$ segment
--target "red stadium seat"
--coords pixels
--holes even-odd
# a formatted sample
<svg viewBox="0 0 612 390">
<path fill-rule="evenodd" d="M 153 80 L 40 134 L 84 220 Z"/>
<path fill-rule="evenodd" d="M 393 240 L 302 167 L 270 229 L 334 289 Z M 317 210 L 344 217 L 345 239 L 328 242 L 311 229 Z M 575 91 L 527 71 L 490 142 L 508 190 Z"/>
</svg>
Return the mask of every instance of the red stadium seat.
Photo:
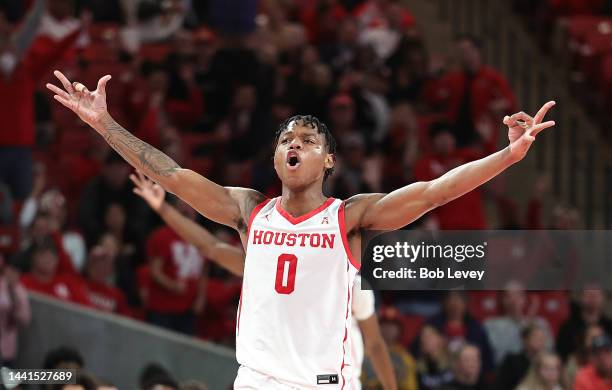
<svg viewBox="0 0 612 390">
<path fill-rule="evenodd" d="M 536 299 L 539 301 L 539 307 L 537 314 L 548 321 L 555 336 L 557 335 L 560 326 L 569 317 L 569 300 L 568 293 L 564 291 L 541 291 L 537 292 L 530 292 L 529 295 L 531 300 Z"/>
<path fill-rule="evenodd" d="M 402 330 L 399 342 L 404 346 L 408 347 L 418 334 L 420 331 L 425 319 L 424 317 L 417 315 L 404 315 L 392 305 L 385 305 L 380 308 L 378 315 L 380 323 L 389 322 L 398 324 Z"/>
<path fill-rule="evenodd" d="M 489 318 L 499 315 L 501 310 L 499 302 L 499 295 L 498 291 L 470 291 L 468 294 L 469 300 L 468 307 L 468 311 L 473 317 L 482 322 Z"/>
<path fill-rule="evenodd" d="M 424 317 L 416 315 L 404 315 L 402 319 L 403 325 L 404 323 L 401 344 L 408 347 L 418 335 L 425 321 Z"/>
<path fill-rule="evenodd" d="M 569 41 L 569 48 L 574 54 L 574 62 L 576 67 L 584 73 L 591 82 L 598 84 L 600 64 L 603 56 L 608 52 L 612 51 L 612 18 L 606 18 L 591 16 L 577 16 L 569 19 L 568 25 Z"/>
</svg>

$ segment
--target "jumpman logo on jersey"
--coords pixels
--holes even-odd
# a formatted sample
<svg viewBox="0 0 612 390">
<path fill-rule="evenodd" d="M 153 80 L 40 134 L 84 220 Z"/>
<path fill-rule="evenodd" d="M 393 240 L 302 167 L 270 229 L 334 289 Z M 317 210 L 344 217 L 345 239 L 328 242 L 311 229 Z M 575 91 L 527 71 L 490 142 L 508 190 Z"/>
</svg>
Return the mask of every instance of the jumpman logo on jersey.
<svg viewBox="0 0 612 390">
<path fill-rule="evenodd" d="M 327 216 L 325 216 L 322 221 L 321 224 L 329 224 L 329 221 Z"/>
<path fill-rule="evenodd" d="M 263 218 L 264 218 L 269 222 L 271 213 L 268 213 L 264 215 L 263 214 Z"/>
</svg>

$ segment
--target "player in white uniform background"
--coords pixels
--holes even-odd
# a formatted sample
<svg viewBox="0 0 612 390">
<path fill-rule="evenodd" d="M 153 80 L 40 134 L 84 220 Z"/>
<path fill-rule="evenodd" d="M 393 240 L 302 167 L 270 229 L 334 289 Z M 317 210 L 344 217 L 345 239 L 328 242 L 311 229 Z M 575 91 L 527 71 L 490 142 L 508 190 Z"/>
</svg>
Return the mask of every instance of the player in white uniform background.
<svg viewBox="0 0 612 390">
<path fill-rule="evenodd" d="M 220 186 L 191 170 L 182 168 L 165 154 L 135 137 L 115 121 L 107 110 L 106 85 L 112 76 L 106 75 L 99 80 L 95 91 L 91 92 L 82 83 L 71 83 L 60 71 L 55 73 L 63 88 L 47 83 L 56 100 L 74 112 L 104 138 L 106 142 L 128 162 L 187 203 L 207 218 L 235 229 L 240 235 L 246 254 L 237 341 L 237 358 L 241 365 L 234 385 L 236 389 L 347 388 L 351 377 L 350 339 L 347 334 L 351 319 L 350 303 L 353 279 L 360 264 L 361 233 L 365 230 L 395 230 L 407 225 L 429 211 L 470 191 L 491 179 L 524 157 L 539 132 L 554 125 L 553 121 L 541 122 L 554 102 L 546 103 L 534 117 L 521 112 L 505 118 L 510 143 L 506 148 L 489 156 L 460 166 L 431 181 L 413 183 L 386 194 L 359 194 L 342 201 L 329 198 L 323 194 L 323 181 L 332 173 L 335 162 L 336 142 L 324 123 L 309 115 L 291 117 L 280 126 L 275 139 L 274 168 L 282 184 L 282 195 L 271 200 L 253 189 Z"/>
<path fill-rule="evenodd" d="M 361 290 L 361 277 L 358 275 L 355 280 L 353 288 L 353 300 L 352 304 L 353 316 L 353 320 L 351 333 L 352 341 L 352 348 L 351 353 L 353 362 L 355 363 L 354 378 L 360 378 L 362 368 L 365 355 L 365 349 L 364 340 L 360 326 L 360 322 L 376 316 L 375 309 L 375 299 L 372 291 L 365 290 Z M 352 389 L 361 389 L 361 384 L 360 380 L 355 380 L 352 384 Z"/>
<path fill-rule="evenodd" d="M 375 301 L 373 292 L 369 290 L 361 290 L 361 279 L 359 275 L 355 278 L 353 288 L 352 310 L 353 319 L 349 336 L 352 340 L 350 353 L 354 363 L 353 376 L 350 389 L 356 390 L 362 387 L 359 379 L 366 349 L 368 357 L 384 390 L 397 388 L 395 375 L 389 354 L 379 328 L 378 321 L 375 311 Z M 244 255 L 243 251 L 218 239 L 203 227 L 183 215 L 171 205 L 165 202 L 165 191 L 159 186 L 140 174 L 130 176 L 136 187 L 134 191 L 145 200 L 154 211 L 186 241 L 194 245 L 208 258 L 238 276 L 242 276 L 244 267 Z M 363 335 L 365 336 L 365 348 Z"/>
<path fill-rule="evenodd" d="M 352 390 L 361 390 L 361 382 L 360 378 L 364 359 L 366 355 L 372 364 L 376 375 L 385 390 L 393 388 L 397 388 L 397 382 L 391 359 L 384 340 L 380 331 L 379 324 L 375 309 L 375 298 L 372 290 L 362 290 L 362 284 L 360 275 L 357 275 L 353 288 L 353 301 L 352 305 L 353 319 L 351 337 L 353 338 L 351 355 L 355 365 L 353 379 L 351 386 Z"/>
</svg>

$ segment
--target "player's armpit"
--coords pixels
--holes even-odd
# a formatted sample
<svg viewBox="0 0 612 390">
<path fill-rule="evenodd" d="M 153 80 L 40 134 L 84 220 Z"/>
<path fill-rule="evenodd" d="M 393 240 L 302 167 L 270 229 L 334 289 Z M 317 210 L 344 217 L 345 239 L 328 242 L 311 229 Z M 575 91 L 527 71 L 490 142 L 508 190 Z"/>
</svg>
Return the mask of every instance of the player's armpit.
<svg viewBox="0 0 612 390">
<path fill-rule="evenodd" d="M 414 221 L 437 205 L 428 194 L 429 182 L 416 182 L 387 194 L 376 193 L 368 194 L 359 194 L 347 200 L 346 213 L 347 231 L 349 226 L 360 229 L 383 230 L 394 230 L 399 229 Z"/>
<path fill-rule="evenodd" d="M 233 199 L 237 202 L 240 213 L 240 218 L 237 222 L 235 228 L 240 234 L 246 233 L 248 226 L 247 227 L 252 212 L 258 205 L 266 200 L 266 196 L 253 189 L 250 189 L 238 187 L 226 187 L 230 193 Z"/>
<path fill-rule="evenodd" d="M 350 235 L 353 231 L 368 227 L 364 223 L 364 217 L 368 208 L 378 200 L 385 196 L 385 194 L 379 193 L 371 193 L 367 194 L 358 194 L 351 197 L 345 201 L 345 223 L 347 234 Z"/>
</svg>

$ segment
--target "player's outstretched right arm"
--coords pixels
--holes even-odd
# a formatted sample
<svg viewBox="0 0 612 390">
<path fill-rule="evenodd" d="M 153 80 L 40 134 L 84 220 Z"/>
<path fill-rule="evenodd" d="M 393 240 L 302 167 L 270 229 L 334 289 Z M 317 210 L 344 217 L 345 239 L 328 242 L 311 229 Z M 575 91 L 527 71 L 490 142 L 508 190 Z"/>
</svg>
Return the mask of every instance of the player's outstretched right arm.
<svg viewBox="0 0 612 390">
<path fill-rule="evenodd" d="M 47 84 L 47 88 L 55 93 L 55 99 L 74 112 L 85 122 L 103 136 L 107 143 L 129 163 L 153 179 L 166 189 L 175 194 L 207 218 L 234 228 L 242 232 L 246 231 L 246 222 L 251 211 L 264 197 L 256 191 L 240 188 L 225 188 L 188 169 L 183 169 L 169 157 L 157 149 L 135 137 L 112 118 L 107 110 L 105 86 L 112 76 L 106 75 L 99 80 L 96 90 L 91 92 L 81 83 L 72 83 L 59 71 L 53 72 L 65 89 L 62 89 L 52 84 Z"/>
<path fill-rule="evenodd" d="M 235 275 L 242 276 L 244 269 L 244 251 L 221 240 L 216 237 L 209 231 L 194 221 L 181 214 L 178 210 L 165 201 L 165 190 L 160 186 L 150 180 L 141 173 L 129 175 L 135 186 L 133 191 L 143 199 L 182 239 L 198 248 L 203 255 Z"/>
</svg>

